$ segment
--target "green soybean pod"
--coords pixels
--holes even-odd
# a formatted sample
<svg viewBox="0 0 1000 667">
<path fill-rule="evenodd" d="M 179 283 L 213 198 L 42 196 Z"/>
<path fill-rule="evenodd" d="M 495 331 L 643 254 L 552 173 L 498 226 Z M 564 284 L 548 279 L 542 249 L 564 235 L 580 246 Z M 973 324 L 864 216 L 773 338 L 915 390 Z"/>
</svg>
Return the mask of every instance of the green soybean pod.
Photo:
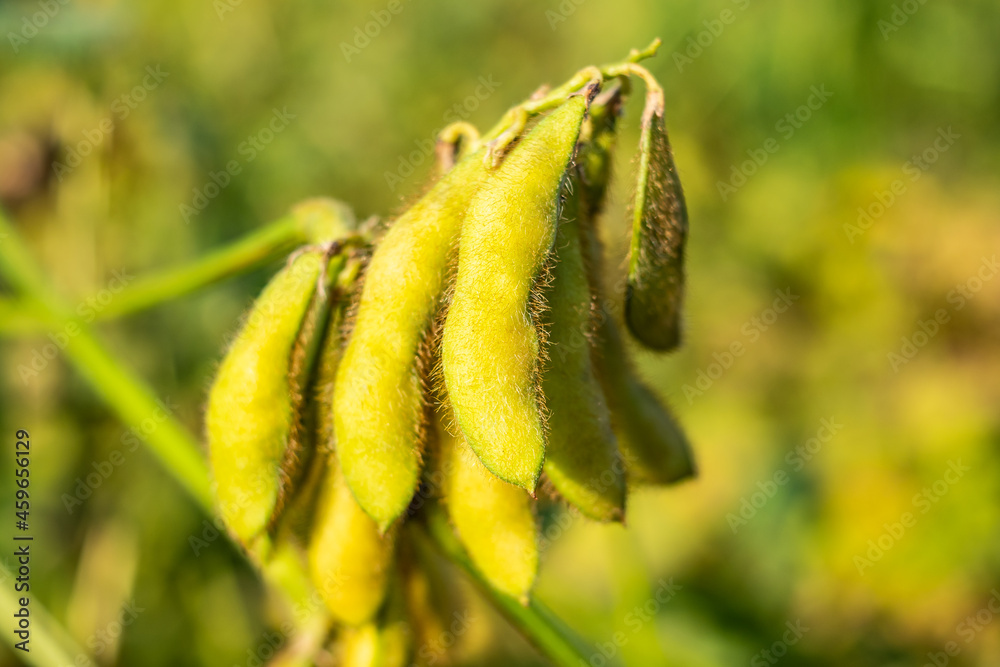
<svg viewBox="0 0 1000 667">
<path fill-rule="evenodd" d="M 381 534 L 377 525 L 357 503 L 336 462 L 331 456 L 317 507 L 308 548 L 309 569 L 314 583 L 332 616 L 344 624 L 358 626 L 370 621 L 382 605 L 388 584 L 394 549 L 394 533 Z"/>
<path fill-rule="evenodd" d="M 595 217 L 603 210 L 607 188 L 611 181 L 613 161 L 613 152 L 616 145 L 617 120 L 621 113 L 623 88 L 619 81 L 605 88 L 595 99 L 591 106 L 588 118 L 581 132 L 581 150 L 578 159 L 581 185 L 580 196 L 581 215 Z"/>
<path fill-rule="evenodd" d="M 489 470 L 499 478 L 533 492 L 541 470 L 546 442 L 537 382 L 539 340 L 531 309 L 531 295 L 553 243 L 560 209 L 559 193 L 575 151 L 577 137 L 589 103 L 589 95 L 572 97 L 535 126 L 492 173 L 471 202 L 461 233 L 455 288 L 443 329 L 441 359 L 445 384 L 459 424 L 469 444 Z"/>
<path fill-rule="evenodd" d="M 591 357 L 593 335 L 592 298 L 581 248 L 579 224 L 580 204 L 580 186 L 574 177 L 564 208 L 564 218 L 558 229 L 551 270 L 551 283 L 547 291 L 548 310 L 543 317 L 548 329 L 547 346 L 547 363 L 542 376 L 542 387 L 546 400 L 549 431 L 543 471 L 559 494 L 588 517 L 601 521 L 621 521 L 624 517 L 626 488 L 624 463 L 620 456 L 603 390 L 596 376 Z"/>
<path fill-rule="evenodd" d="M 629 480 L 633 482 L 655 484 L 670 484 L 695 475 L 696 467 L 689 442 L 668 408 L 638 376 L 630 363 L 619 327 L 608 312 L 604 311 L 598 333 L 599 375 L 605 390 L 620 448 L 627 465 Z"/>
<path fill-rule="evenodd" d="M 301 393 L 297 385 L 304 372 L 300 366 L 307 356 L 299 340 L 304 321 L 308 315 L 322 267 L 322 252 L 307 252 L 300 255 L 270 281 L 253 306 L 242 328 L 222 361 L 208 397 L 206 424 L 210 461 L 216 484 L 216 494 L 223 520 L 241 542 L 248 546 L 271 525 L 288 499 L 301 471 L 300 458 L 303 449 L 302 434 L 297 427 Z"/>
<path fill-rule="evenodd" d="M 428 193 L 394 223 L 379 242 L 368 265 L 351 334 L 339 366 L 334 392 L 334 429 L 337 435 L 337 452 L 345 478 L 362 508 L 375 520 L 383 533 L 407 508 L 418 482 L 421 464 L 424 402 L 420 372 L 420 350 L 441 303 L 447 274 L 465 210 L 485 171 L 482 151 L 476 151 L 448 172 Z"/>
<path fill-rule="evenodd" d="M 637 375 L 630 361 L 622 333 L 601 288 L 602 261 L 603 249 L 597 233 L 595 218 L 581 215 L 582 246 L 592 289 L 598 301 L 596 308 L 597 324 L 593 357 L 596 372 L 607 400 L 620 451 L 626 462 L 629 482 L 664 484 L 676 482 L 696 474 L 696 467 L 689 442 L 669 410 L 656 395 Z"/>
<path fill-rule="evenodd" d="M 301 384 L 301 416 L 302 428 L 312 442 L 311 450 L 303 453 L 305 471 L 295 498 L 283 514 L 282 521 L 298 534 L 307 535 L 311 527 L 313 510 L 325 475 L 327 459 L 334 455 L 333 410 L 332 401 L 336 372 L 342 352 L 343 324 L 351 293 L 361 265 L 361 260 L 355 257 L 336 256 L 330 263 L 328 271 L 331 281 L 323 308 L 312 317 L 307 315 L 306 323 L 314 321 L 318 327 L 315 340 L 319 343 L 319 349 L 313 352 L 315 362 L 306 384 Z"/>
<path fill-rule="evenodd" d="M 684 250 L 688 229 L 687 209 L 671 150 L 664 120 L 664 107 L 662 91 L 653 91 L 648 95 L 642 122 L 638 176 L 634 202 L 625 317 L 629 329 L 638 341 L 653 350 L 668 351 L 678 346 L 681 338 L 681 315 L 684 287 Z"/>
<path fill-rule="evenodd" d="M 537 530 L 530 497 L 525 490 L 498 479 L 482 463 L 461 434 L 453 435 L 441 427 L 439 434 L 442 490 L 448 515 L 462 544 L 476 567 L 495 589 L 525 602 L 536 577 L 538 562 Z"/>
</svg>

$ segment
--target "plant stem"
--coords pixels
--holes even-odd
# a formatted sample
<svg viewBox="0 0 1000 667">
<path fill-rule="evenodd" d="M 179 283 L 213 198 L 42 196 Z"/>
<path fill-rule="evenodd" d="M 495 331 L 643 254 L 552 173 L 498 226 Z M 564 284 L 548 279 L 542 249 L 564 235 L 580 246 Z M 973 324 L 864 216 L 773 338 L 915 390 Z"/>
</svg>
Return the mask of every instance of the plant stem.
<svg viewBox="0 0 1000 667">
<path fill-rule="evenodd" d="M 38 266 L 31 261 L 29 251 L 22 243 L 16 231 L 0 210 L 0 234 L 7 233 L 0 247 L 0 270 L 11 284 L 20 290 L 30 302 L 39 304 L 50 320 L 66 334 L 65 354 L 101 396 L 133 430 L 135 434 L 145 440 L 154 454 L 171 474 L 206 511 L 211 512 L 212 506 L 207 465 L 197 442 L 162 403 L 142 380 L 124 368 L 93 335 L 86 325 L 70 318 L 68 309 L 51 287 Z"/>
<path fill-rule="evenodd" d="M 630 66 L 647 58 L 655 56 L 661 43 L 658 37 L 646 49 L 640 50 L 633 49 L 627 58 L 622 61 L 598 68 L 589 67 L 579 71 L 566 82 L 537 98 L 528 100 L 508 110 L 499 123 L 481 136 L 480 142 L 485 143 L 498 138 L 510 127 L 522 123 L 529 116 L 549 110 L 561 104 L 567 96 L 579 90 L 595 77 L 610 76 L 623 76 L 629 74 L 643 76 L 644 68 L 634 68 Z"/>
<path fill-rule="evenodd" d="M 288 216 L 274 222 L 228 246 L 210 253 L 188 264 L 143 277 L 122 289 L 109 304 L 96 312 L 96 319 L 105 320 L 127 315 L 193 292 L 222 280 L 254 269 L 283 256 L 310 240 L 302 221 L 294 216 Z M 63 323 L 47 317 L 45 312 L 30 301 L 22 304 L 15 300 L 0 300 L 0 335 L 19 335 L 41 333 Z"/>
<path fill-rule="evenodd" d="M 518 600 L 495 590 L 482 576 L 475 567 L 454 534 L 443 511 L 436 504 L 428 507 L 426 526 L 413 521 L 413 530 L 447 559 L 460 566 L 495 607 L 512 623 L 516 629 L 546 657 L 559 667 L 579 667 L 588 665 L 593 653 L 587 642 L 577 636 L 557 617 L 536 599 L 532 598 L 528 605 L 522 605 Z"/>
<path fill-rule="evenodd" d="M 195 291 L 229 277 L 254 269 L 288 253 L 308 240 L 302 227 L 294 217 L 287 217 L 278 220 L 226 247 L 210 252 L 199 259 L 186 265 L 139 279 L 136 283 L 120 293 L 99 315 L 99 319 L 108 319 L 145 309 L 151 306 Z"/>
<path fill-rule="evenodd" d="M 27 664 L 33 667 L 62 667 L 78 664 L 79 656 L 88 656 L 35 598 L 31 598 L 29 609 L 31 626 L 30 651 L 23 652 L 13 647 L 19 638 L 14 635 L 13 631 L 5 629 L 4 635 L 15 654 Z M 0 563 L 0 580 L 3 584 L 0 588 L 0 615 L 5 619 L 12 619 L 20 607 L 17 597 L 8 583 L 14 578 L 4 565 Z"/>
</svg>

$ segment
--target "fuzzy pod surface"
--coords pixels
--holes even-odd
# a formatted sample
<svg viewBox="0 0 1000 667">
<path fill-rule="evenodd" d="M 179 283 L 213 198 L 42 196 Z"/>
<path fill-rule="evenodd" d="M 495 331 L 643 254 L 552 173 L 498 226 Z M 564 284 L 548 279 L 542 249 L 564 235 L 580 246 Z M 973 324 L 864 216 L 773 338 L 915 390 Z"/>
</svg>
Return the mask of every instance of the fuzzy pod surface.
<svg viewBox="0 0 1000 667">
<path fill-rule="evenodd" d="M 629 329 L 638 341 L 653 350 L 668 351 L 678 347 L 681 339 L 681 315 L 684 287 L 684 251 L 688 230 L 687 209 L 665 126 L 663 97 L 661 92 L 649 96 L 643 116 L 640 143 L 640 157 L 634 203 L 625 317 Z"/>
<path fill-rule="evenodd" d="M 596 208 L 581 212 L 579 227 L 582 252 L 587 269 L 591 290 L 597 300 L 596 309 L 595 349 L 592 357 L 596 374 L 606 397 L 620 452 L 626 463 L 628 482 L 668 484 L 696 475 L 696 466 L 690 445 L 683 431 L 670 411 L 656 395 L 638 376 L 632 365 L 620 325 L 612 312 L 602 286 L 604 249 L 598 235 L 595 213 Z"/>
<path fill-rule="evenodd" d="M 337 453 L 344 475 L 357 500 L 383 532 L 405 511 L 418 483 L 421 464 L 424 401 L 418 354 L 441 302 L 447 270 L 466 208 L 485 172 L 481 151 L 467 156 L 391 226 L 377 246 L 367 269 L 352 332 L 338 369 L 333 397 Z"/>
<path fill-rule="evenodd" d="M 696 469 L 690 445 L 683 431 L 667 407 L 647 385 L 638 377 L 629 360 L 620 329 L 609 313 L 605 311 L 598 331 L 599 353 L 598 373 L 604 387 L 621 451 L 626 461 L 630 481 L 653 484 L 670 484 L 695 475 Z"/>
<path fill-rule="evenodd" d="M 547 360 L 542 381 L 548 412 L 549 432 L 543 471 L 560 495 L 587 516 L 598 521 L 621 521 L 624 517 L 626 491 L 624 463 L 620 456 L 606 400 L 592 363 L 593 324 L 591 290 L 581 249 L 579 183 L 573 178 L 573 190 L 568 193 L 562 221 L 557 234 L 551 270 L 551 284 L 547 290 L 549 307 L 543 317 L 548 327 Z"/>
<path fill-rule="evenodd" d="M 305 371 L 299 366 L 308 356 L 299 337 L 314 297 L 323 262 L 321 252 L 307 252 L 300 255 L 269 282 L 255 303 L 220 366 L 208 397 L 206 424 L 210 463 L 216 484 L 216 496 L 224 522 L 245 546 L 271 525 L 287 500 L 301 471 L 302 435 L 296 427 L 301 399 L 301 380 Z"/>
<path fill-rule="evenodd" d="M 366 514 L 355 499 L 335 461 L 330 460 L 316 510 L 308 551 L 310 574 L 331 615 L 344 624 L 358 626 L 371 621 L 375 616 L 384 599 L 389 579 L 394 550 L 394 533 L 382 535 L 373 519 Z"/>
<path fill-rule="evenodd" d="M 559 193 L 574 154 L 580 127 L 589 105 L 586 96 L 572 97 L 535 126 L 486 180 L 471 204 L 461 231 L 456 285 L 443 329 L 441 360 L 445 384 L 459 425 L 468 443 L 491 472 L 506 481 L 533 492 L 541 470 L 546 442 L 538 388 L 539 339 L 531 307 L 531 295 L 553 243 L 560 209 Z"/>
<path fill-rule="evenodd" d="M 443 481 L 442 488 L 447 512 L 458 536 L 474 565 L 496 589 L 525 602 L 535 579 L 538 565 L 537 532 L 531 498 L 525 490 L 498 479 L 482 463 L 461 434 L 453 435 L 440 428 L 440 464 Z"/>
<path fill-rule="evenodd" d="M 303 535 L 308 534 L 312 521 L 312 514 L 326 470 L 326 461 L 332 456 L 335 444 L 332 415 L 332 398 L 336 372 L 342 352 L 342 327 L 349 301 L 350 292 L 357 277 L 361 260 L 339 256 L 331 261 L 328 271 L 330 276 L 336 276 L 336 280 L 327 287 L 329 291 L 321 309 L 310 308 L 305 324 L 310 325 L 315 317 L 317 327 L 313 341 L 318 349 L 312 351 L 314 363 L 303 391 L 301 417 L 304 430 L 310 436 L 309 458 L 303 456 L 305 470 L 295 497 L 281 519 L 296 532 Z"/>
</svg>

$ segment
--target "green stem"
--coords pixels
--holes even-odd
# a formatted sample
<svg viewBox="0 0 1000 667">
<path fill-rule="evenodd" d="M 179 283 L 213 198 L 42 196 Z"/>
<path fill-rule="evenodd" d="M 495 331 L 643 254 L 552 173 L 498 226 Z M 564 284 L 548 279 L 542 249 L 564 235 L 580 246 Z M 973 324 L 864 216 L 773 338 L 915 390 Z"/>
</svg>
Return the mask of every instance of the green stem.
<svg viewBox="0 0 1000 667">
<path fill-rule="evenodd" d="M 285 217 L 276 221 L 232 244 L 214 251 L 187 265 L 142 278 L 119 294 L 97 315 L 101 319 L 109 319 L 141 310 L 195 291 L 224 279 L 256 268 L 287 254 L 308 240 L 300 222 L 293 217 Z"/>
<path fill-rule="evenodd" d="M 558 106 L 571 94 L 581 89 L 594 78 L 607 77 L 632 74 L 643 76 L 644 68 L 631 67 L 642 60 L 655 56 L 661 43 L 658 37 L 646 49 L 640 50 L 633 49 L 627 58 L 620 62 L 600 67 L 589 67 L 579 71 L 566 82 L 537 98 L 527 100 L 508 110 L 502 120 L 479 138 L 482 144 L 498 138 L 510 127 L 521 123 L 529 116 L 538 114 Z"/>
<path fill-rule="evenodd" d="M 207 512 L 211 512 L 212 506 L 207 466 L 196 440 L 189 433 L 157 399 L 155 395 L 142 380 L 125 369 L 92 334 L 86 325 L 72 319 L 66 306 L 50 286 L 14 229 L 0 210 L 0 234 L 7 233 L 0 247 L 0 270 L 11 284 L 23 292 L 30 301 L 41 305 L 47 316 L 65 335 L 64 353 L 101 396 L 138 435 L 145 440 L 154 454 L 175 478 Z"/>
<path fill-rule="evenodd" d="M 13 647 L 21 639 L 15 635 L 11 629 L 5 629 L 3 634 L 15 655 L 31 667 L 62 667 L 79 664 L 77 661 L 80 655 L 86 658 L 88 654 L 84 652 L 36 599 L 31 598 L 29 603 L 30 623 L 30 641 L 28 645 L 29 651 L 25 652 Z M 9 622 L 20 609 L 18 597 L 13 591 L 13 586 L 9 584 L 14 578 L 4 565 L 0 563 L 0 616 Z"/>
<path fill-rule="evenodd" d="M 532 598 L 528 605 L 522 605 L 518 600 L 495 590 L 480 574 L 455 536 L 444 513 L 439 506 L 433 505 L 428 508 L 426 526 L 413 522 L 414 530 L 424 541 L 429 543 L 447 559 L 459 565 L 469 576 L 477 587 L 523 636 L 557 667 L 586 667 L 594 652 L 587 642 L 580 638 L 538 600 Z"/>
<path fill-rule="evenodd" d="M 213 501 L 209 486 L 209 472 L 198 442 L 142 380 L 124 368 L 90 332 L 81 326 L 78 334 L 70 338 L 64 352 L 108 405 L 113 408 L 138 437 L 145 439 L 150 449 L 168 471 L 196 501 L 206 513 L 213 514 Z"/>
<path fill-rule="evenodd" d="M 140 278 L 134 283 L 123 288 L 110 303 L 96 312 L 97 320 L 105 320 L 127 315 L 193 292 L 227 278 L 252 270 L 287 254 L 297 247 L 311 240 L 301 219 L 293 215 L 278 220 L 228 246 L 210 253 L 188 264 Z M 30 298 L 24 303 L 4 298 L 0 303 L 0 335 L 25 335 L 45 332 L 63 323 L 52 318 Z M 30 268 L 13 266 L 15 270 L 31 272 Z"/>
</svg>

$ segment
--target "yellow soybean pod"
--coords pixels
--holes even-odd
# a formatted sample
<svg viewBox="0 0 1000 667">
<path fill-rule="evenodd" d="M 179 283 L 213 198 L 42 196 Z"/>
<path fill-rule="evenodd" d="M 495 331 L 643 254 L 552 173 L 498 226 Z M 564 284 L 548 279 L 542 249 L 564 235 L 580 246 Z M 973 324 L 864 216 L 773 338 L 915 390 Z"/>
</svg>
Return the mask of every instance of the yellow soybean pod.
<svg viewBox="0 0 1000 667">
<path fill-rule="evenodd" d="M 341 638 L 341 660 L 338 664 L 344 667 L 407 667 L 410 663 L 413 645 L 412 631 L 406 617 L 406 605 L 400 582 L 396 579 L 391 587 L 385 605 L 376 619 L 358 627 L 345 629 Z"/>
<path fill-rule="evenodd" d="M 544 458 L 545 438 L 537 384 L 539 341 L 531 308 L 532 291 L 552 246 L 560 210 L 559 194 L 574 154 L 578 133 L 589 104 L 585 96 L 574 96 L 537 124 L 486 180 L 471 204 L 461 231 L 456 285 L 443 329 L 441 358 L 444 379 L 458 422 L 470 446 L 495 476 L 534 492 Z"/>
<path fill-rule="evenodd" d="M 344 624 L 355 626 L 361 625 L 373 619 L 385 596 L 394 549 L 394 533 L 382 535 L 374 521 L 364 512 L 355 499 L 335 461 L 335 457 L 331 457 L 316 511 L 308 551 L 309 566 L 312 579 L 332 616 Z"/>
<path fill-rule="evenodd" d="M 440 461 L 444 501 L 448 515 L 462 544 L 476 567 L 495 589 L 525 602 L 536 577 L 538 562 L 537 530 L 530 497 L 525 490 L 500 480 L 485 467 L 460 434 L 452 436 L 443 426 L 440 430 Z"/>
<path fill-rule="evenodd" d="M 634 202 L 625 317 L 629 329 L 638 341 L 655 350 L 668 351 L 678 346 L 681 338 L 681 315 L 684 287 L 684 251 L 688 230 L 687 208 L 673 158 L 665 125 L 662 90 L 648 95 L 642 122 L 638 176 Z"/>
<path fill-rule="evenodd" d="M 593 335 L 592 298 L 582 252 L 578 217 L 580 213 L 580 184 L 573 178 L 574 190 L 567 194 L 564 216 L 557 234 L 551 271 L 551 284 L 547 292 L 548 309 L 544 317 L 548 326 L 547 359 L 542 382 L 548 413 L 549 432 L 543 471 L 560 495 L 587 516 L 600 521 L 623 521 L 625 505 L 625 467 L 620 455 L 603 390 L 596 376 L 591 357 Z"/>
<path fill-rule="evenodd" d="M 304 446 L 299 414 L 302 396 L 300 383 L 305 376 L 301 366 L 308 356 L 304 348 L 309 344 L 299 341 L 300 333 L 314 297 L 323 259 L 320 252 L 307 252 L 300 255 L 273 278 L 258 298 L 221 364 L 209 394 L 206 415 L 206 424 L 210 463 L 216 484 L 216 494 L 222 517 L 229 528 L 243 544 L 249 546 L 254 539 L 270 527 L 289 498 L 300 473 Z"/>
<path fill-rule="evenodd" d="M 448 269 L 465 210 L 485 171 L 482 150 L 463 159 L 422 198 L 390 227 L 375 249 L 366 272 L 351 335 L 339 365 L 334 392 L 334 429 L 337 435 L 337 453 L 345 477 L 359 504 L 376 522 L 383 532 L 405 511 L 418 483 L 421 460 L 424 403 L 419 366 L 420 349 L 442 301 Z"/>
</svg>

